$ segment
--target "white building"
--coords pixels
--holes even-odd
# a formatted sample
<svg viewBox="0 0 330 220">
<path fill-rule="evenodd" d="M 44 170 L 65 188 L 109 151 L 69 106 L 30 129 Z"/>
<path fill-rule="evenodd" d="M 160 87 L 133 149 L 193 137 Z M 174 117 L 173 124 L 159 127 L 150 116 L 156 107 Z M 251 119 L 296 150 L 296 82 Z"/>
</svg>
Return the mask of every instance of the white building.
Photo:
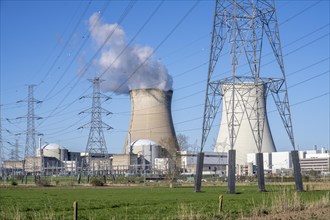
<svg viewBox="0 0 330 220">
<path fill-rule="evenodd" d="M 299 156 L 301 168 L 302 172 L 307 171 L 313 170 L 318 171 L 329 172 L 330 166 L 330 152 L 323 148 L 320 150 L 315 150 L 299 151 Z M 292 159 L 291 155 L 291 151 L 287 151 L 285 152 L 280 152 L 264 153 L 263 155 L 264 163 L 264 167 L 265 171 L 271 170 L 273 174 L 280 174 L 286 171 L 293 169 Z M 247 156 L 247 163 L 253 163 L 253 165 L 256 165 L 256 153 L 248 153 Z"/>
<path fill-rule="evenodd" d="M 221 152 L 204 152 L 204 159 L 203 174 L 215 174 L 224 175 L 226 170 L 226 166 L 228 162 L 227 159 L 227 153 Z M 197 156 L 197 152 L 187 151 L 180 151 L 181 159 L 181 168 L 182 168 L 184 172 L 191 173 L 195 173 L 196 171 Z"/>
<path fill-rule="evenodd" d="M 317 150 L 317 149 L 309 151 L 306 151 L 303 158 L 300 159 L 301 168 L 303 172 L 306 171 L 311 171 L 311 170 L 323 172 L 329 172 L 330 170 L 330 152 L 325 149 L 326 148 L 321 148 L 321 150 Z"/>
<path fill-rule="evenodd" d="M 264 169 L 267 170 L 272 170 L 272 155 L 274 152 L 272 153 L 263 153 Z M 254 153 L 251 153 L 247 154 L 247 164 L 252 163 L 254 165 L 256 165 L 256 154 Z"/>
<path fill-rule="evenodd" d="M 286 152 L 274 152 L 270 155 L 272 155 L 272 173 L 278 173 L 276 174 L 282 173 L 283 170 L 288 170 L 293 168 L 291 153 L 292 152 L 288 151 Z"/>
</svg>

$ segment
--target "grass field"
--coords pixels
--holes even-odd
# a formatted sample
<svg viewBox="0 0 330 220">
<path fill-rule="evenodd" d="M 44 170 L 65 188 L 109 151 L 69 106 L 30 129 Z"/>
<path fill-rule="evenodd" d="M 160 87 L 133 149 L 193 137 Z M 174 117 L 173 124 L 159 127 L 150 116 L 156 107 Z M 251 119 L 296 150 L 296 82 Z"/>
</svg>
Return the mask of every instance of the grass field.
<svg viewBox="0 0 330 220">
<path fill-rule="evenodd" d="M 283 201 L 288 201 L 287 206 L 294 205 L 288 202 L 292 200 L 293 204 L 297 202 L 295 197 L 299 197 L 299 205 L 316 202 L 329 193 L 329 190 L 316 190 L 299 193 L 294 192 L 293 185 L 271 185 L 267 186 L 268 193 L 259 193 L 256 185 L 249 184 L 251 186 L 237 186 L 237 194 L 226 194 L 227 188 L 225 185 L 221 186 L 204 186 L 201 193 L 193 193 L 193 187 L 178 187 L 174 188 L 164 187 L 154 187 L 150 186 L 146 187 L 91 187 L 87 186 L 71 187 L 46 187 L 2 186 L 0 189 L 0 219 L 72 219 L 73 210 L 72 205 L 74 201 L 78 201 L 79 213 L 79 219 L 236 219 L 244 216 L 255 215 L 256 209 L 265 213 L 269 212 L 276 198 L 278 203 L 283 203 L 280 198 L 283 197 Z M 220 193 L 223 195 L 223 211 L 219 214 L 218 210 Z M 329 206 L 329 194 L 326 199 Z M 328 205 L 326 210 L 330 210 Z"/>
</svg>

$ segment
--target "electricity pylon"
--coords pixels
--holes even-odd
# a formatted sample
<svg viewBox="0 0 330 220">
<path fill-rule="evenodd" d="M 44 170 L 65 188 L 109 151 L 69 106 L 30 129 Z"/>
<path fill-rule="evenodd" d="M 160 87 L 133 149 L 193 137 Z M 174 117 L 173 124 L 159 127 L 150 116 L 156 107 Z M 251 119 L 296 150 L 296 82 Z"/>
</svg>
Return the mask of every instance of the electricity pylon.
<svg viewBox="0 0 330 220">
<path fill-rule="evenodd" d="M 2 112 L 2 106 L 0 103 L 0 177 L 4 176 L 4 164 L 5 158 L 4 143 L 8 141 L 6 141 L 4 140 L 2 134 L 3 134 L 2 131 L 6 131 L 9 135 L 10 134 L 12 133 L 8 130 L 2 127 L 2 117 L 1 117 L 2 115 L 1 110 Z"/>
<path fill-rule="evenodd" d="M 35 156 L 36 152 L 36 135 L 40 135 L 40 134 L 36 132 L 35 125 L 35 120 L 39 120 L 43 118 L 42 117 L 36 116 L 35 113 L 35 104 L 38 104 L 42 102 L 34 98 L 34 89 L 35 85 L 28 85 L 28 98 L 27 100 L 23 100 L 17 101 L 17 103 L 26 102 L 28 103 L 28 112 L 26 116 L 16 118 L 19 119 L 26 118 L 27 120 L 27 129 L 25 133 L 26 133 L 26 141 L 25 146 L 24 157 L 31 157 Z"/>
<path fill-rule="evenodd" d="M 2 129 L 3 131 L 2 124 L 1 109 L 2 106 L 0 104 L 0 177 L 4 176 L 3 175 L 3 170 L 4 154 L 4 148 L 2 134 Z"/>
<path fill-rule="evenodd" d="M 36 115 L 35 114 L 35 104 L 43 103 L 40 101 L 34 98 L 34 89 L 35 85 L 28 85 L 28 98 L 24 100 L 17 101 L 17 103 L 26 102 L 28 103 L 27 115 L 22 117 L 18 117 L 17 119 L 27 118 L 27 129 L 25 133 L 26 133 L 26 140 L 24 154 L 24 169 L 25 171 L 26 167 L 32 168 L 34 173 L 35 173 L 36 163 L 35 158 L 37 146 L 36 145 L 36 135 L 42 135 L 36 131 L 35 126 L 35 120 L 39 120 L 43 118 Z M 27 157 L 34 157 L 30 161 L 34 164 L 27 164 Z"/>
<path fill-rule="evenodd" d="M 257 166 L 262 168 L 258 170 L 258 183 L 260 191 L 264 191 L 263 164 L 263 160 L 261 151 L 265 118 L 264 109 L 266 107 L 261 106 L 258 93 L 262 92 L 260 88 L 264 87 L 267 93 L 271 93 L 293 148 L 292 155 L 295 174 L 296 190 L 303 191 L 298 152 L 296 151 L 292 125 L 284 65 L 277 19 L 275 5 L 274 1 L 260 0 L 217 0 L 215 8 L 211 45 L 205 102 L 201 147 L 202 152 L 213 123 L 222 102 L 227 112 L 228 131 L 230 142 L 230 149 L 228 153 L 228 193 L 235 193 L 235 153 L 234 148 L 244 114 L 247 116 L 253 136 L 258 152 Z M 261 60 L 263 41 L 266 36 L 271 47 L 280 71 L 279 76 L 275 77 L 272 76 L 264 77 L 261 71 Z M 228 54 L 230 55 L 231 75 L 220 79 L 219 74 L 214 74 L 220 55 L 227 55 L 223 51 L 226 42 L 228 42 Z M 240 59 L 245 57 L 248 65 L 248 72 L 245 74 L 240 74 L 239 68 L 243 66 Z M 200 191 L 201 179 L 201 173 L 198 177 L 195 183 L 195 191 Z M 222 100 L 223 94 L 231 92 L 230 98 L 226 100 Z M 202 172 L 201 166 L 196 166 L 196 172 Z M 242 95 L 242 85 L 247 87 Z"/>
<path fill-rule="evenodd" d="M 88 153 L 89 160 L 88 163 L 89 165 L 92 154 L 103 157 L 107 154 L 106 142 L 104 137 L 103 128 L 110 129 L 113 128 L 102 121 L 102 114 L 108 115 L 112 113 L 101 107 L 101 100 L 103 99 L 106 101 L 110 99 L 110 97 L 105 95 L 100 92 L 100 85 L 103 80 L 98 77 L 96 77 L 88 80 L 93 83 L 93 94 L 81 97 L 80 99 L 85 98 L 92 98 L 92 107 L 86 110 L 79 113 L 79 114 L 86 113 L 91 113 L 91 121 L 83 126 L 79 127 L 79 129 L 82 128 L 89 127 L 90 129 L 85 152 Z"/>
<path fill-rule="evenodd" d="M 11 148 L 10 158 L 8 159 L 12 160 L 16 160 L 16 161 L 20 159 L 19 152 L 19 146 L 18 139 L 16 139 L 15 144 L 10 143 L 12 142 L 6 142 L 14 148 L 12 150 Z"/>
</svg>

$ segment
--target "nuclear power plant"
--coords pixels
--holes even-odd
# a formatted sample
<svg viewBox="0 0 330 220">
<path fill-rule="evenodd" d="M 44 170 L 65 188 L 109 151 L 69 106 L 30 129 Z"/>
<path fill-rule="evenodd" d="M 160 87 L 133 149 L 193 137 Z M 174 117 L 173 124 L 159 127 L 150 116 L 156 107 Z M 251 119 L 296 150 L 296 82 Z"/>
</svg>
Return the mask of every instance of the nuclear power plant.
<svg viewBox="0 0 330 220">
<path fill-rule="evenodd" d="M 23 157 L 3 161 L 1 153 L 0 162 L 0 176 L 60 176 L 71 175 L 127 177 L 140 177 L 160 179 L 187 176 L 195 179 L 195 192 L 200 192 L 203 174 L 215 177 L 223 177 L 228 184 L 228 193 L 235 193 L 235 182 L 239 180 L 239 176 L 253 176 L 258 178 L 259 191 L 265 192 L 265 173 L 281 175 L 285 172 L 294 175 L 297 190 L 303 191 L 301 168 L 306 172 L 316 167 L 318 171 L 330 172 L 330 153 L 324 149 L 320 151 L 304 152 L 296 150 L 282 51 L 274 1 L 216 1 L 212 32 L 203 116 L 199 115 L 197 119 L 203 118 L 202 125 L 197 126 L 201 131 L 201 143 L 185 148 L 176 133 L 172 115 L 173 80 L 165 65 L 153 57 L 155 50 L 147 46 L 134 45 L 125 41 L 131 37 L 125 36 L 124 30 L 120 25 L 103 24 L 100 13 L 94 13 L 90 18 L 89 28 L 91 39 L 101 48 L 90 63 L 101 69 L 92 80 L 93 94 L 85 95 L 77 99 L 91 98 L 90 108 L 80 112 L 90 114 L 90 121 L 79 128 L 90 128 L 89 135 L 83 135 L 87 144 L 81 144 L 85 149 L 78 152 L 71 152 L 68 147 L 53 143 L 42 144 L 41 138 L 47 141 L 47 136 L 40 138 L 38 147 L 35 137 L 43 135 L 36 131 L 35 121 L 43 118 L 35 115 L 35 105 L 42 102 L 34 98 L 34 85 L 29 85 L 28 98 L 20 101 L 27 103 L 27 115 L 16 119 L 26 119 L 27 125 L 26 136 L 25 153 Z M 109 100 L 113 94 L 129 95 L 130 109 L 130 120 L 120 128 L 113 128 L 112 121 L 101 117 L 113 114 L 100 105 Z M 267 97 L 272 97 L 292 147 L 291 152 L 277 152 L 267 114 Z M 116 149 L 107 148 L 106 143 L 111 142 L 111 138 L 106 141 L 104 129 L 116 129 L 124 132 L 119 144 Z M 268 48 L 273 54 L 276 67 L 264 70 L 261 60 L 265 38 L 269 43 Z M 216 141 L 210 144 L 207 140 L 212 127 L 216 127 Z M 218 62 L 224 54 L 229 56 L 228 63 L 218 68 Z M 113 32 L 104 43 L 102 38 L 109 32 Z M 219 72 L 230 66 L 230 74 Z M 63 106 L 54 108 L 61 112 Z M 214 126 L 214 122 L 220 122 L 220 126 Z M 278 74 L 268 73 L 270 69 Z M 113 92 L 109 96 L 102 93 Z M 221 118 L 216 117 L 221 110 Z M 49 139 L 55 138 L 49 134 Z"/>
<path fill-rule="evenodd" d="M 130 91 L 131 110 L 129 127 L 125 143 L 123 147 L 123 154 L 82 152 L 72 152 L 60 145 L 55 143 L 45 144 L 40 140 L 34 156 L 26 157 L 22 160 L 10 160 L 4 161 L 3 171 L 1 175 L 6 176 L 39 175 L 43 176 L 70 175 L 87 175 L 138 176 L 143 176 L 148 179 L 157 180 L 161 179 L 168 174 L 175 172 L 181 176 L 194 176 L 197 172 L 198 152 L 182 150 L 178 143 L 171 113 L 172 90 L 166 91 L 155 89 L 137 89 Z M 261 150 L 264 156 L 263 161 L 265 172 L 280 175 L 284 172 L 288 175 L 293 173 L 293 162 L 291 158 L 291 152 L 277 152 L 274 143 L 268 123 L 266 105 L 267 90 L 270 84 L 261 83 L 257 86 L 252 82 L 230 83 L 226 82 L 221 84 L 221 90 L 223 103 L 222 108 L 222 119 L 214 152 L 204 152 L 203 162 L 201 166 L 202 174 L 223 177 L 228 176 L 229 163 L 228 153 L 231 149 L 230 145 L 229 124 L 228 115 L 230 115 L 231 104 L 236 105 L 235 114 L 241 121 L 239 130 L 234 147 L 236 151 L 236 163 L 235 174 L 239 176 L 256 176 L 258 164 L 257 160 L 258 148 L 250 123 L 249 118 L 257 118 L 257 114 L 262 116 L 263 134 Z M 330 167 L 330 153 L 322 148 L 322 151 L 299 152 L 299 157 L 302 162 L 302 169 L 306 173 L 314 166 L 310 163 L 317 163 L 317 169 L 321 171 L 328 171 Z M 253 110 L 257 101 L 258 111 Z M 233 103 L 231 97 L 235 97 Z M 236 88 L 233 93 L 232 87 Z"/>
<path fill-rule="evenodd" d="M 92 175 L 137 176 L 146 175 L 155 177 L 173 173 L 183 173 L 192 175 L 195 171 L 196 157 L 196 152 L 180 150 L 173 123 L 171 111 L 171 105 L 173 90 L 166 91 L 158 89 L 136 89 L 130 91 L 131 110 L 129 127 L 125 144 L 123 147 L 123 154 L 116 154 L 92 152 L 71 152 L 62 146 L 54 143 L 42 145 L 40 140 L 35 156 L 16 161 L 6 161 L 5 166 L 7 173 L 19 175 L 62 175 L 73 174 Z M 205 152 L 205 162 L 203 169 L 205 173 L 213 174 L 225 175 L 226 171 L 227 157 L 227 153 L 209 152 Z M 98 105 L 94 105 L 94 108 L 102 108 Z M 101 124 L 101 118 L 99 118 L 99 124 Z"/>
<path fill-rule="evenodd" d="M 266 109 L 266 101 L 267 95 L 265 90 L 267 85 L 263 84 L 258 85 L 258 92 L 255 85 L 256 84 L 249 82 L 241 82 L 234 85 L 235 89 L 234 93 L 235 99 L 234 105 L 238 107 L 235 110 L 237 117 L 240 117 L 241 122 L 234 147 L 236 151 L 236 164 L 240 165 L 244 165 L 247 163 L 247 159 L 246 155 L 249 153 L 258 153 L 258 147 L 255 141 L 249 118 L 256 118 L 258 114 L 263 116 L 262 121 L 263 131 L 261 152 L 269 152 L 267 153 L 275 152 L 276 150 L 269 126 Z M 233 84 L 223 83 L 225 84 L 221 84 L 222 98 L 222 111 L 220 127 L 216 143 L 215 150 L 217 152 L 227 152 L 230 150 L 229 121 L 227 117 L 231 108 L 230 104 L 232 96 L 232 90 Z M 255 104 L 256 99 L 258 102 L 258 111 L 254 111 L 252 108 Z"/>
</svg>

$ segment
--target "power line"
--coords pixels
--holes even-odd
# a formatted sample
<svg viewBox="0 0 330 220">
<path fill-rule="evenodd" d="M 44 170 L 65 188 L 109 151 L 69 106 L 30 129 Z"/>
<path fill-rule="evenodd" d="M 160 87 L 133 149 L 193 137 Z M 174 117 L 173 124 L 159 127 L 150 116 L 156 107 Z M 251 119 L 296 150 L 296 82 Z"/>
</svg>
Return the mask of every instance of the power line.
<svg viewBox="0 0 330 220">
<path fill-rule="evenodd" d="M 311 9 L 323 1 L 321 0 L 318 1 L 311 5 L 305 8 L 299 12 L 290 17 L 283 21 L 284 22 L 279 23 L 279 25 L 282 25 L 297 17 L 302 14 Z"/>
<path fill-rule="evenodd" d="M 321 73 L 307 79 L 299 82 L 288 87 L 289 88 L 291 88 L 304 83 L 312 80 L 328 73 L 329 73 L 329 70 L 326 71 Z"/>
<path fill-rule="evenodd" d="M 294 106 L 302 104 L 307 102 L 312 101 L 316 99 L 320 98 L 324 96 L 329 95 L 330 92 L 325 92 L 327 93 L 324 93 L 320 95 L 307 99 L 293 104 L 290 106 Z"/>
<path fill-rule="evenodd" d="M 321 59 L 321 60 L 309 65 L 297 70 L 286 75 L 286 76 L 290 76 L 303 71 L 315 66 L 326 61 L 330 61 L 330 57 L 326 57 L 328 58 Z"/>
</svg>

